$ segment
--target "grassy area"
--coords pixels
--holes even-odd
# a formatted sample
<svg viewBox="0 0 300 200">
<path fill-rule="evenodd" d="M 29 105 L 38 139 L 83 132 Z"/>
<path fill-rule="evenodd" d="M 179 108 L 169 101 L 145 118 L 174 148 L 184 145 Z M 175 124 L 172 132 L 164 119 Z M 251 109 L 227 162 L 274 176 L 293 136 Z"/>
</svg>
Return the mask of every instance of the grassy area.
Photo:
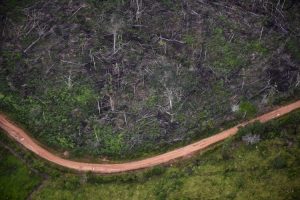
<svg viewBox="0 0 300 200">
<path fill-rule="evenodd" d="M 6 200 L 21 200 L 26 199 L 29 195 L 37 186 L 41 182 L 42 178 L 38 175 L 32 171 L 18 158 L 12 154 L 7 150 L 4 147 L 0 146 L 0 189 L 1 199 Z"/>
<path fill-rule="evenodd" d="M 156 167 L 143 171 L 118 175 L 98 176 L 88 173 L 78 175 L 65 171 L 60 171 L 29 155 L 25 154 L 27 159 L 31 157 L 34 168 L 47 172 L 50 176 L 43 188 L 33 194 L 33 199 L 53 199 L 57 200 L 64 199 L 142 199 L 241 199 L 249 200 L 270 199 L 287 199 L 296 200 L 300 194 L 300 110 L 266 124 L 255 123 L 240 130 L 237 135 L 191 159 L 178 162 L 168 167 Z M 29 182 L 28 172 L 26 178 L 18 179 L 25 176 L 23 171 L 22 176 L 18 175 L 1 176 L 1 187 L 11 188 L 3 190 L 7 196 L 16 195 L 15 191 L 20 191 L 17 185 L 27 186 L 22 188 L 29 192 L 39 179 L 31 175 Z M 1 153 L 5 158 L 1 167 L 6 166 L 10 169 L 27 169 L 14 157 L 6 153 Z M 14 184 L 9 186 L 5 180 L 14 180 L 9 182 Z M 21 182 L 27 180 L 27 184 Z M 20 193 L 17 195 L 25 195 Z"/>
<path fill-rule="evenodd" d="M 90 175 L 83 175 L 78 177 L 70 175 L 53 180 L 47 183 L 47 187 L 34 196 L 35 199 L 130 199 L 243 199 L 247 200 L 251 199 L 255 200 L 264 199 L 297 199 L 300 194 L 300 143 L 299 126 L 300 114 L 299 110 L 297 113 L 264 125 L 258 123 L 241 130 L 239 134 L 235 137 L 191 160 L 178 163 L 171 167 L 167 168 L 159 168 L 153 169 L 150 176 L 144 175 L 148 172 L 117 176 L 97 177 Z M 259 135 L 260 140 L 256 143 L 250 144 L 245 141 L 244 136 L 254 134 Z"/>
</svg>

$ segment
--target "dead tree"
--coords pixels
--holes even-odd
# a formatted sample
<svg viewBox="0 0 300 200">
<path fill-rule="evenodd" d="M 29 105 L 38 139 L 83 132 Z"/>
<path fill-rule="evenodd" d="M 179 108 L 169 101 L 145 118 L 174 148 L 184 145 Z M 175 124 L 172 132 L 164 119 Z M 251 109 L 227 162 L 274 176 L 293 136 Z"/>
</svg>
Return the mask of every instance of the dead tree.
<svg viewBox="0 0 300 200">
<path fill-rule="evenodd" d="M 136 13 L 136 22 L 139 22 L 143 11 L 141 10 L 142 4 L 142 0 L 136 0 L 136 4 L 137 8 Z"/>
<path fill-rule="evenodd" d="M 109 32 L 113 35 L 113 54 L 115 54 L 117 52 L 116 47 L 118 32 L 122 29 L 123 25 L 123 21 L 121 20 L 116 19 L 116 16 L 113 16 L 111 19 L 111 23 L 109 28 Z"/>
<path fill-rule="evenodd" d="M 171 89 L 167 88 L 166 87 L 166 92 L 165 92 L 169 102 L 169 107 L 171 111 L 173 107 L 173 99 L 174 99 L 173 95 L 173 91 Z"/>
<path fill-rule="evenodd" d="M 114 111 L 115 111 L 115 103 L 112 95 L 110 94 L 108 94 L 109 99 L 110 103 L 111 110 Z"/>
<path fill-rule="evenodd" d="M 73 87 L 72 75 L 70 71 L 69 76 L 65 76 L 66 80 L 65 82 L 69 90 L 70 89 Z"/>
</svg>

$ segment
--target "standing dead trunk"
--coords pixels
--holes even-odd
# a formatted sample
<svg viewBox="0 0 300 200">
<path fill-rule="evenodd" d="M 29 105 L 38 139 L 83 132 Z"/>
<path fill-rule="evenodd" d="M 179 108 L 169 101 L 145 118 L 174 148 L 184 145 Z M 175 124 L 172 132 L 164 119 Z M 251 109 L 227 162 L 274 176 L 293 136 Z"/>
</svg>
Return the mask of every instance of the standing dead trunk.
<svg viewBox="0 0 300 200">
<path fill-rule="evenodd" d="M 115 55 L 116 51 L 116 42 L 117 36 L 117 32 L 114 32 L 113 35 L 113 52 Z"/>
<path fill-rule="evenodd" d="M 117 41 L 118 32 L 122 29 L 123 25 L 123 21 L 119 19 L 118 20 L 116 16 L 113 16 L 111 19 L 111 24 L 109 28 L 108 27 L 108 31 L 113 35 L 113 53 L 115 54 L 117 50 L 116 49 L 117 44 L 116 39 Z"/>
<path fill-rule="evenodd" d="M 115 104 L 112 96 L 110 95 L 109 94 L 110 106 L 112 111 L 115 111 Z"/>
<path fill-rule="evenodd" d="M 97 101 L 97 105 L 99 116 L 101 115 L 101 110 L 100 103 L 101 102 Z"/>
<path fill-rule="evenodd" d="M 169 103 L 170 110 L 172 110 L 173 106 L 173 91 L 167 88 L 167 93 L 166 91 L 167 95 L 167 96 Z"/>
</svg>

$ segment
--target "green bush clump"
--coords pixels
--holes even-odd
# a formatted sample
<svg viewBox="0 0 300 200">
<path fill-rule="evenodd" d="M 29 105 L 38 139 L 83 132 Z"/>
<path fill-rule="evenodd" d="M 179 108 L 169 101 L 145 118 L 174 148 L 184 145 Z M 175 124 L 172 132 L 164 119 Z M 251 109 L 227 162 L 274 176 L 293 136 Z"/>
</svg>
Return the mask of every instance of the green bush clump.
<svg viewBox="0 0 300 200">
<path fill-rule="evenodd" d="M 254 52 L 259 53 L 263 55 L 265 55 L 269 52 L 267 48 L 259 41 L 255 41 L 255 40 L 246 44 L 246 50 L 250 52 Z"/>
<path fill-rule="evenodd" d="M 243 101 L 242 103 L 241 101 L 239 108 L 239 112 L 241 115 L 245 115 L 247 118 L 251 118 L 254 117 L 257 112 L 257 110 L 255 106 L 251 103 L 247 101 Z"/>
<path fill-rule="evenodd" d="M 239 139 L 243 139 L 241 138 L 247 134 L 258 135 L 263 139 L 273 139 L 279 137 L 286 137 L 288 133 L 289 134 L 293 134 L 295 135 L 298 133 L 300 121 L 300 111 L 294 111 L 288 115 L 273 121 L 273 120 L 266 123 L 261 123 L 257 121 L 239 129 L 238 132 L 235 137 Z"/>
<path fill-rule="evenodd" d="M 285 156 L 280 155 L 275 158 L 274 159 L 272 162 L 272 167 L 275 169 L 282 169 L 286 167 L 287 167 L 287 158 L 283 157 Z"/>
<path fill-rule="evenodd" d="M 192 46 L 195 44 L 196 40 L 196 39 L 193 35 L 187 34 L 185 36 L 184 34 L 183 40 L 187 45 Z"/>
<path fill-rule="evenodd" d="M 93 134 L 94 132 L 95 137 L 95 141 L 97 141 L 99 143 L 96 151 L 101 154 L 108 155 L 119 155 L 122 149 L 123 147 L 124 149 L 124 144 L 123 142 L 124 136 L 122 133 L 118 134 L 113 131 L 112 127 L 108 126 L 101 126 L 97 124 L 98 125 L 94 125 Z"/>
<path fill-rule="evenodd" d="M 143 175 L 145 178 L 149 178 L 153 176 L 157 176 L 162 175 L 166 172 L 166 167 L 159 166 L 155 166 L 155 167 L 149 169 L 144 172 Z"/>
</svg>

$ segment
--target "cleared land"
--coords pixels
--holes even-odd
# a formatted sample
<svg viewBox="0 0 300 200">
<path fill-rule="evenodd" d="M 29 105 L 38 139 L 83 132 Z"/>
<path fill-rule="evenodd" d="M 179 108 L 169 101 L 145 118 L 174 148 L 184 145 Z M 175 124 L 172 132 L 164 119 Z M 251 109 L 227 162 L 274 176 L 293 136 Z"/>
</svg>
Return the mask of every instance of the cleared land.
<svg viewBox="0 0 300 200">
<path fill-rule="evenodd" d="M 125 160 L 140 159 L 163 153 L 205 138 L 219 132 L 219 127 L 233 127 L 232 122 L 244 121 L 267 112 L 284 99 L 289 98 L 295 100 L 300 98 L 300 41 L 298 36 L 300 31 L 300 4 L 287 0 L 278 4 L 278 0 L 266 1 L 222 1 L 144 0 L 139 2 L 126 0 L 97 0 L 49 1 L 21 0 L 11 1 L 5 0 L 0 9 L 3 16 L 0 21 L 1 42 L 0 55 L 0 110 L 27 129 L 34 138 L 46 146 L 61 153 L 67 151 L 71 159 L 83 159 L 88 155 L 93 159 Z"/>
</svg>

